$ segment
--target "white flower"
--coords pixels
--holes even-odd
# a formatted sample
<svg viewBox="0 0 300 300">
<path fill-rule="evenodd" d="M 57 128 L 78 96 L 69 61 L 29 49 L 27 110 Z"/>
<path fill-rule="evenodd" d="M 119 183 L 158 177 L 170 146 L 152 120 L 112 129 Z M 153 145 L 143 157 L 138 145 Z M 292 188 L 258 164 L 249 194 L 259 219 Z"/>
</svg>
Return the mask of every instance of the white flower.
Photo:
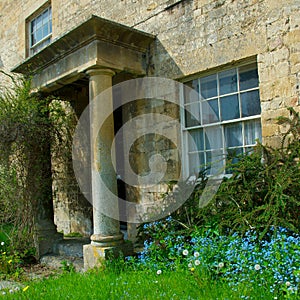
<svg viewBox="0 0 300 300">
<path fill-rule="evenodd" d="M 218 265 L 219 268 L 223 268 L 224 267 L 224 263 L 222 262 L 221 261 Z"/>
<path fill-rule="evenodd" d="M 5 293 L 3 290 L 2 295 L 6 295 L 6 291 Z"/>
<path fill-rule="evenodd" d="M 11 288 L 9 291 L 9 293 L 13 293 L 14 292 Z"/>
<path fill-rule="evenodd" d="M 188 250 L 184 249 L 186 250 L 183 250 L 183 255 L 187 256 L 188 254 Z"/>
<path fill-rule="evenodd" d="M 5 246 L 3 245 L 5 244 L 2 240 L 1 245 L 1 246 Z"/>
<path fill-rule="evenodd" d="M 159 275 L 163 272 L 161 270 L 157 270 L 156 274 L 157 272 L 157 275 Z"/>
<path fill-rule="evenodd" d="M 200 265 L 200 261 L 199 260 L 195 260 L 195 264 L 196 266 Z"/>
<path fill-rule="evenodd" d="M 257 271 L 261 269 L 260 265 L 259 264 L 255 264 L 254 269 Z"/>
<path fill-rule="evenodd" d="M 199 252 L 194 252 L 194 257 L 197 257 L 195 258 L 199 257 L 200 253 L 199 255 Z"/>
<path fill-rule="evenodd" d="M 286 283 L 287 288 L 288 287 L 292 284 L 288 281 Z"/>
<path fill-rule="evenodd" d="M 188 266 L 188 268 L 192 268 L 193 267 L 192 263 L 189 263 Z"/>
</svg>

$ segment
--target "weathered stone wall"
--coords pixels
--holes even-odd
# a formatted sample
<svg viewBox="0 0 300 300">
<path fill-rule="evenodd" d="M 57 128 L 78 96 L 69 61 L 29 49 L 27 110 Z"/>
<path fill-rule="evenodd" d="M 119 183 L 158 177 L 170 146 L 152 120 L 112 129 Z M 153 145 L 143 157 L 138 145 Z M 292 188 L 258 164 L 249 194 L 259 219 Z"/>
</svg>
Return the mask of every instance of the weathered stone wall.
<svg viewBox="0 0 300 300">
<path fill-rule="evenodd" d="M 260 93 L 262 113 L 262 132 L 264 142 L 271 145 L 278 144 L 282 128 L 275 124 L 276 116 L 288 114 L 285 107 L 292 106 L 299 111 L 300 89 L 300 0 L 160 0 L 153 1 L 139 0 L 76 0 L 72 1 L 52 0 L 53 20 L 53 40 L 58 38 L 87 19 L 92 14 L 156 35 L 157 39 L 151 47 L 148 69 L 148 75 L 159 76 L 182 80 L 250 58 L 256 58 L 258 63 Z M 26 19 L 48 1 L 42 0 L 1 0 L 0 5 L 0 68 L 7 71 L 26 58 Z M 147 171 L 147 164 L 140 164 L 136 167 L 141 171 Z M 168 148 L 165 153 L 175 156 Z M 161 106 L 153 109 L 164 110 Z M 162 147 L 167 146 L 162 142 Z M 143 150 L 139 155 L 143 156 Z"/>
<path fill-rule="evenodd" d="M 100 16 L 157 35 L 157 40 L 153 48 L 152 60 L 148 71 L 152 75 L 174 78 L 181 78 L 238 61 L 253 56 L 257 56 L 259 70 L 262 111 L 263 134 L 265 142 L 272 143 L 272 136 L 278 134 L 279 129 L 274 123 L 274 117 L 286 113 L 284 106 L 298 106 L 299 102 L 300 28 L 299 0 L 245 0 L 241 1 L 233 0 L 160 0 L 154 1 L 138 0 L 122 0 L 118 1 L 98 0 L 82 0 L 72 1 L 52 0 L 53 20 L 53 40 L 77 26 L 92 14 Z M 0 56 L 0 64 L 4 65 L 3 69 L 8 70 L 19 63 L 25 58 L 26 40 L 26 19 L 32 15 L 36 10 L 48 1 L 42 0 L 29 0 L 25 1 L 17 0 L 1 0 L 0 5 L 0 43 L 1 47 Z"/>
<path fill-rule="evenodd" d="M 52 185 L 54 205 L 54 222 L 57 226 L 57 230 L 66 234 L 77 233 L 83 236 L 90 236 L 92 233 L 92 205 L 85 198 L 81 192 L 76 181 L 73 169 L 72 154 L 72 136 L 77 122 L 80 115 L 88 103 L 88 89 L 85 87 L 69 87 L 67 86 L 55 92 L 55 95 L 58 99 L 65 100 L 61 105 L 65 111 L 67 121 L 63 127 L 59 126 L 58 129 L 59 130 L 57 142 L 52 144 L 52 175 L 53 185 Z"/>
</svg>

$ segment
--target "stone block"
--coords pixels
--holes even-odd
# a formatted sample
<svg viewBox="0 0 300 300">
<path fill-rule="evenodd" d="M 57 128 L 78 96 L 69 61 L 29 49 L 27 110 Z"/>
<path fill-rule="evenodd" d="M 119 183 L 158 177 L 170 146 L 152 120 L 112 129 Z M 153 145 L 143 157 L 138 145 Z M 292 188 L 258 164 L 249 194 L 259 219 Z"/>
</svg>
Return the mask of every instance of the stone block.
<svg viewBox="0 0 300 300">
<path fill-rule="evenodd" d="M 112 247 L 101 247 L 90 244 L 86 245 L 83 246 L 84 268 L 85 271 L 96 267 L 100 267 L 103 263 L 104 260 L 112 256 L 117 257 L 121 255 L 126 256 L 133 255 L 133 244 L 129 241 L 127 241 L 119 245 Z"/>
</svg>

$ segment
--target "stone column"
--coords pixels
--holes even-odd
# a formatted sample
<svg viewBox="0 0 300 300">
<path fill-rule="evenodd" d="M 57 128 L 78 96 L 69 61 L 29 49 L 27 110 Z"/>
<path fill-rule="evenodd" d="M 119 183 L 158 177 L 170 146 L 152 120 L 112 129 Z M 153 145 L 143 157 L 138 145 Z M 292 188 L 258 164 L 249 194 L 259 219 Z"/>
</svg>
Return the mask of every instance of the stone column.
<svg viewBox="0 0 300 300">
<path fill-rule="evenodd" d="M 111 146 L 114 136 L 113 101 L 113 97 L 112 93 L 100 94 L 105 90 L 112 87 L 112 78 L 114 73 L 111 69 L 95 68 L 87 71 L 89 78 L 89 93 L 90 103 L 96 100 L 90 108 L 90 125 L 91 155 L 91 192 L 93 204 L 93 216 L 94 232 L 91 238 L 91 245 L 84 245 L 84 263 L 85 269 L 91 268 L 100 264 L 101 260 L 105 258 L 109 250 L 117 253 L 124 250 L 124 242 L 123 235 L 120 231 L 119 220 L 112 219 L 102 213 L 104 206 L 114 211 L 114 215 L 118 215 L 119 208 L 117 204 L 110 205 L 113 193 L 117 196 L 117 178 L 111 160 L 116 158 L 111 158 Z M 110 115 L 101 127 L 98 127 L 101 110 L 101 115 Z M 105 185 L 111 192 L 106 192 L 102 185 Z M 97 180 L 100 174 L 102 181 Z M 98 142 L 94 143 L 95 139 Z"/>
</svg>

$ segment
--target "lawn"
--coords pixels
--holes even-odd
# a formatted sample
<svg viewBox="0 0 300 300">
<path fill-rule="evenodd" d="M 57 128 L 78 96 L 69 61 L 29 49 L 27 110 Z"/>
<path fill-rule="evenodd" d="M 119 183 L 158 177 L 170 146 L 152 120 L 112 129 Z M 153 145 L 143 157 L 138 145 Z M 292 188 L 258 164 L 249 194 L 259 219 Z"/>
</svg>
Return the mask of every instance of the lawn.
<svg viewBox="0 0 300 300">
<path fill-rule="evenodd" d="M 26 283 L 25 291 L 21 290 L 10 295 L 8 290 L 2 299 L 47 299 L 51 300 L 56 299 L 143 299 L 182 299 L 252 299 L 277 299 L 270 293 L 266 293 L 266 288 L 258 286 L 254 283 L 251 287 L 240 285 L 237 291 L 233 291 L 227 284 L 221 281 L 211 280 L 204 272 L 194 271 L 162 271 L 161 275 L 156 272 L 148 270 L 142 270 L 136 271 L 128 270 L 119 272 L 98 270 L 83 274 L 79 273 L 66 273 L 56 278 L 45 279 L 41 281 L 31 282 Z"/>
</svg>

